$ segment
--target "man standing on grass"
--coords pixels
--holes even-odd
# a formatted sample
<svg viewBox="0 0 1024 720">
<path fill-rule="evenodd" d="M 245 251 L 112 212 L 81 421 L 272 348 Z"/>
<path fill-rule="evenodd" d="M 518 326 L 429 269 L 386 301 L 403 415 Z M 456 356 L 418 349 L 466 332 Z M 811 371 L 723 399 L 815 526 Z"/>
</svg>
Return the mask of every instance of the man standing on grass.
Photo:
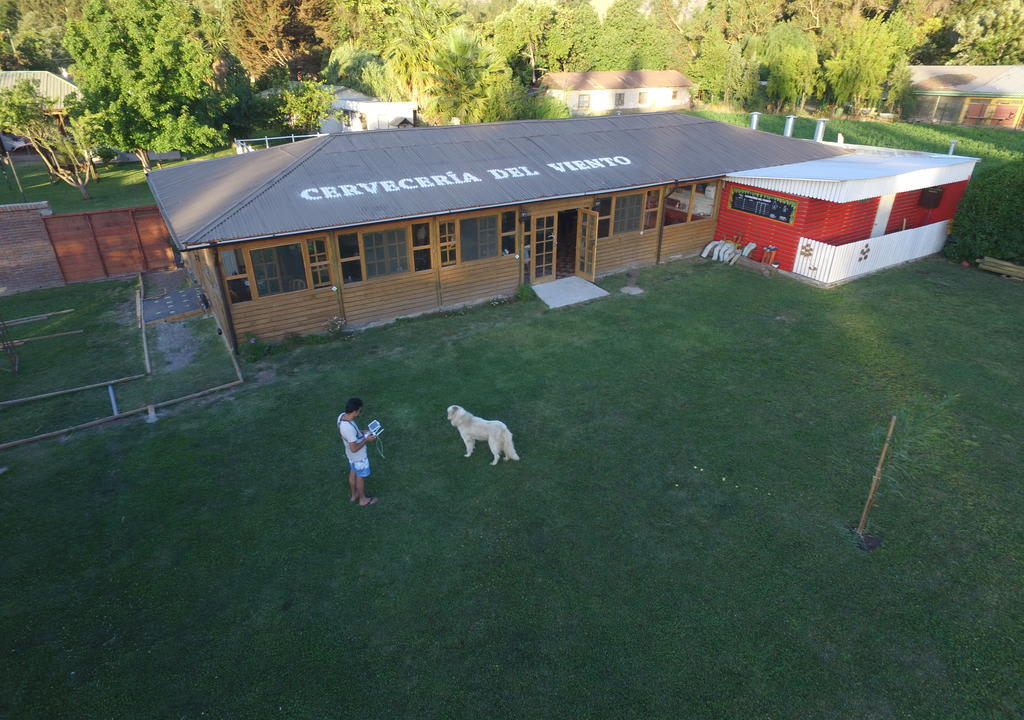
<svg viewBox="0 0 1024 720">
<path fill-rule="evenodd" d="M 355 419 L 362 413 L 363 403 L 360 398 L 351 398 L 346 402 L 345 410 L 338 418 L 338 428 L 345 444 L 345 452 L 350 465 L 349 479 L 350 495 L 350 502 L 358 502 L 359 506 L 364 507 L 377 503 L 378 499 L 374 497 L 366 497 L 364 487 L 365 479 L 370 476 L 370 467 L 366 448 L 366 444 L 375 440 L 375 436 L 372 432 L 363 433 L 355 423 Z"/>
</svg>

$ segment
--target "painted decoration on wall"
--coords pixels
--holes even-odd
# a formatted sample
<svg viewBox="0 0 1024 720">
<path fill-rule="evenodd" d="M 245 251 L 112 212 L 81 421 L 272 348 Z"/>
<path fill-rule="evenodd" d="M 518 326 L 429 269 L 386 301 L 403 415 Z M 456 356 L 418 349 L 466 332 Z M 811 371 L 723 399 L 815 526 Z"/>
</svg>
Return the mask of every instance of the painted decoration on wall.
<svg viewBox="0 0 1024 720">
<path fill-rule="evenodd" d="M 798 205 L 798 201 L 776 197 L 771 195 L 733 187 L 731 188 L 729 204 L 731 208 L 788 224 L 793 224 Z"/>
</svg>

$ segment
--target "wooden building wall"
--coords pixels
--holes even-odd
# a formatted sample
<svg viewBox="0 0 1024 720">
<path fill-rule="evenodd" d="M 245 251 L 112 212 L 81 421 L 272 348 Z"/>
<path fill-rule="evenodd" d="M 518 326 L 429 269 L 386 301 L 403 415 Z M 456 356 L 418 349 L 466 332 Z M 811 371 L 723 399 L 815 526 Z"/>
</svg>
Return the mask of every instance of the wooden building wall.
<svg viewBox="0 0 1024 720">
<path fill-rule="evenodd" d="M 574 197 L 506 208 L 298 236 L 219 245 L 221 250 L 240 249 L 250 251 L 326 238 L 332 286 L 313 288 L 311 264 L 307 263 L 306 289 L 278 293 L 241 302 L 228 302 L 223 269 L 219 280 L 213 249 L 207 248 L 185 253 L 187 265 L 204 289 L 225 333 L 233 329 L 236 342 L 245 342 L 248 335 L 273 343 L 291 335 L 324 332 L 335 318 L 341 318 L 345 326 L 354 327 L 486 301 L 493 298 L 513 296 L 523 279 L 524 216 L 534 218 L 573 209 L 592 209 L 595 197 Z M 663 227 L 662 202 L 670 186 L 658 190 L 657 227 L 602 238 L 597 241 L 595 275 L 602 276 L 657 262 L 665 261 L 697 253 L 714 236 L 715 216 Z M 339 236 L 356 231 L 367 232 L 429 222 L 431 235 L 431 267 L 345 283 L 341 282 Z M 515 252 L 489 257 L 442 266 L 439 242 L 439 225 L 475 216 L 494 215 L 499 213 L 512 211 L 516 215 Z M 635 190 L 617 195 L 641 194 L 647 190 Z"/>
</svg>

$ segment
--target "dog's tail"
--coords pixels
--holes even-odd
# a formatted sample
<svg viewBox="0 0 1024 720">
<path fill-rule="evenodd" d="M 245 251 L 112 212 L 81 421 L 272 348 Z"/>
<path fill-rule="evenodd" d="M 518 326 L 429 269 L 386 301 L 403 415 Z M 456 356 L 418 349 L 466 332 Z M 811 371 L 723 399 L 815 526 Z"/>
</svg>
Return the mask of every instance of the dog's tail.
<svg viewBox="0 0 1024 720">
<path fill-rule="evenodd" d="M 506 428 L 503 434 L 502 441 L 505 460 L 511 459 L 516 461 L 520 460 L 513 444 L 513 434 Z"/>
</svg>

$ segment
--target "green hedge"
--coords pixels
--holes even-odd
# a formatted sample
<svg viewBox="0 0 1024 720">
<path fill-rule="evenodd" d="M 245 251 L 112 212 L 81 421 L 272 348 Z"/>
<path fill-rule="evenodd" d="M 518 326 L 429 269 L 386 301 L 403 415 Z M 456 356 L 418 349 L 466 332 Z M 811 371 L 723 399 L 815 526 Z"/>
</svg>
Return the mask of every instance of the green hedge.
<svg viewBox="0 0 1024 720">
<path fill-rule="evenodd" d="M 949 259 L 974 261 L 981 257 L 988 256 L 1016 262 L 1024 262 L 1024 161 L 1017 161 L 975 176 L 969 184 L 954 221 L 951 239 L 943 250 Z"/>
</svg>

